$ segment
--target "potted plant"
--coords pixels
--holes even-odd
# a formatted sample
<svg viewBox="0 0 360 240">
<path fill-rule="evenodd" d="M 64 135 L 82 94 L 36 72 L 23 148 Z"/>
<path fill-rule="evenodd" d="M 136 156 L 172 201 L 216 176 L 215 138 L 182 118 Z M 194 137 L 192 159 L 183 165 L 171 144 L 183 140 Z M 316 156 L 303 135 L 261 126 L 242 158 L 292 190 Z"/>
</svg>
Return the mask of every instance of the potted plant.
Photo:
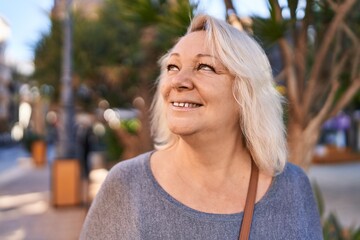
<svg viewBox="0 0 360 240">
<path fill-rule="evenodd" d="M 25 147 L 31 154 L 33 162 L 35 166 L 40 167 L 44 166 L 46 163 L 46 143 L 43 135 L 39 134 L 35 132 L 30 129 L 28 129 L 24 131 L 24 135 L 22 141 Z"/>
</svg>

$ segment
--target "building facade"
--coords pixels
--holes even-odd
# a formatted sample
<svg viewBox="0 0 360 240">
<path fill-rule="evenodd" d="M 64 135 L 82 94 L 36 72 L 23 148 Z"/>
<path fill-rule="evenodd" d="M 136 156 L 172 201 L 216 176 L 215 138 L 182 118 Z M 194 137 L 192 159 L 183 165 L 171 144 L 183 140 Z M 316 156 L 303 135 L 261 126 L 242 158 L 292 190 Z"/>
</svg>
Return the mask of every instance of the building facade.
<svg viewBox="0 0 360 240">
<path fill-rule="evenodd" d="M 9 86 L 11 82 L 11 70 L 7 65 L 5 59 L 5 54 L 6 44 L 7 40 L 10 35 L 10 26 L 4 18 L 0 16 L 0 133 L 8 130 L 7 128 L 9 117 L 10 94 L 9 90 Z"/>
</svg>

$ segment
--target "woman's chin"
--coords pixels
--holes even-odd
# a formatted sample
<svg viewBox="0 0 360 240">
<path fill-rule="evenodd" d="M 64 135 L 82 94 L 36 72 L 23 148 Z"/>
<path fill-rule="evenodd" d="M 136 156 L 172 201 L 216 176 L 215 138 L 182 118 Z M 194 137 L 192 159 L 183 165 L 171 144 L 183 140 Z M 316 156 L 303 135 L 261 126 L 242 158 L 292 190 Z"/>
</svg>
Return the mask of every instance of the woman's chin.
<svg viewBox="0 0 360 240">
<path fill-rule="evenodd" d="M 181 137 L 182 136 L 188 136 L 192 135 L 196 133 L 196 130 L 192 127 L 186 126 L 182 126 L 176 125 L 178 126 L 174 126 L 172 127 L 170 126 L 169 128 L 172 133 Z"/>
</svg>

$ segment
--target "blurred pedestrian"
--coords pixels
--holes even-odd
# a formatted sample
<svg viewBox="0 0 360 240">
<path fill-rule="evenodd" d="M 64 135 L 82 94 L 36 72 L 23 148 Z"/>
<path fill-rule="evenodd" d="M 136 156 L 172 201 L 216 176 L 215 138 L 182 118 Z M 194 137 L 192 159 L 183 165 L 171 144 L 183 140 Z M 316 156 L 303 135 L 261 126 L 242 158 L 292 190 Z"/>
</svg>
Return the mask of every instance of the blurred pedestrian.
<svg viewBox="0 0 360 240">
<path fill-rule="evenodd" d="M 83 125 L 78 125 L 77 130 L 77 150 L 78 158 L 80 161 L 81 170 L 81 174 L 82 178 L 88 180 L 89 178 L 89 174 L 91 169 L 89 156 L 92 149 L 92 141 L 93 135 L 92 128 L 91 126 Z"/>
<path fill-rule="evenodd" d="M 94 147 L 94 136 L 93 129 L 94 117 L 92 114 L 85 112 L 79 112 L 76 116 L 76 144 L 77 156 L 80 162 L 82 179 L 87 181 L 89 178 L 89 174 L 91 170 L 90 154 Z"/>
</svg>

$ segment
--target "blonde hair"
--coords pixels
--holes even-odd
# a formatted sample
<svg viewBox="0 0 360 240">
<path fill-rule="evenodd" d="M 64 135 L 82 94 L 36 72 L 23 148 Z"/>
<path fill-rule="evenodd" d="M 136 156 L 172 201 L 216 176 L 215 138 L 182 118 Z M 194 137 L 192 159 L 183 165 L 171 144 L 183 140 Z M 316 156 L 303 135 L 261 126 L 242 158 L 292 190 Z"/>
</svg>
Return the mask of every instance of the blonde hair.
<svg viewBox="0 0 360 240">
<path fill-rule="evenodd" d="M 235 77 L 233 85 L 233 95 L 239 106 L 240 112 L 240 120 L 239 124 L 245 140 L 246 145 L 259 168 L 273 175 L 279 174 L 283 169 L 285 165 L 287 156 L 287 149 L 284 124 L 283 119 L 282 98 L 275 88 L 270 64 L 263 50 L 252 37 L 245 32 L 240 31 L 223 21 L 219 20 L 207 15 L 197 15 L 192 21 L 188 29 L 187 34 L 198 31 L 205 31 L 206 35 L 206 41 L 212 52 L 230 72 Z M 167 128 L 164 101 L 159 91 L 159 85 L 161 84 L 165 71 L 168 56 L 167 54 L 160 59 L 161 73 L 158 80 L 158 86 L 152 106 L 152 132 L 154 139 L 156 148 L 161 149 L 168 148 L 177 141 L 178 137 Z"/>
</svg>

